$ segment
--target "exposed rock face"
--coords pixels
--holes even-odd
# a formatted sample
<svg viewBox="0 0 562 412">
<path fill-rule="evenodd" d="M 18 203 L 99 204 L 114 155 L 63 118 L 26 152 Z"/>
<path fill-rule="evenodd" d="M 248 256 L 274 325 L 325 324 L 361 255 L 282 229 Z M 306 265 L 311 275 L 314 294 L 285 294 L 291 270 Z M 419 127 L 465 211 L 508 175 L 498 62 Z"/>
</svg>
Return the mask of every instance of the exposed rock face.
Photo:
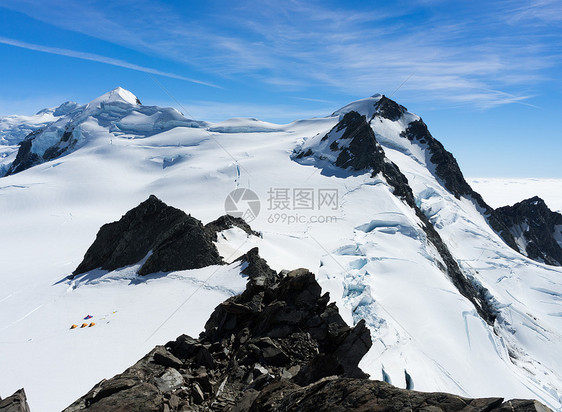
<svg viewBox="0 0 562 412">
<path fill-rule="evenodd" d="M 423 120 L 419 119 L 409 123 L 407 129 L 401 133 L 401 136 L 426 147 L 429 154 L 429 159 L 435 166 L 435 175 L 442 181 L 445 188 L 457 198 L 464 196 L 475 201 L 477 205 L 483 209 L 489 224 L 503 239 L 509 246 L 518 251 L 519 250 L 511 233 L 496 213 L 483 199 L 480 194 L 474 191 L 466 181 L 454 156 L 444 148 L 442 144 L 432 136 Z"/>
<path fill-rule="evenodd" d="M 26 395 L 24 389 L 20 389 L 10 396 L 2 400 L 0 397 L 0 412 L 29 412 L 30 410 L 27 401 Z"/>
<path fill-rule="evenodd" d="M 249 235 L 260 236 L 258 232 L 252 230 L 245 220 L 241 218 L 228 215 L 224 215 L 206 225 L 205 224 L 205 229 L 208 234 L 212 239 L 213 241 L 217 241 L 217 233 L 231 228 L 233 227 L 237 227 L 241 229 Z"/>
<path fill-rule="evenodd" d="M 365 117 L 353 111 L 346 114 L 342 120 L 336 125 L 334 130 L 323 138 L 327 138 L 333 133 L 343 132 L 340 138 L 331 143 L 330 148 L 333 152 L 339 150 L 339 154 L 336 160 L 335 165 L 342 168 L 346 168 L 350 167 L 355 170 L 361 170 L 369 168 L 373 169 L 373 173 L 377 173 L 382 169 L 384 160 L 384 152 L 376 140 L 373 132 L 369 125 L 366 121 Z"/>
<path fill-rule="evenodd" d="M 298 159 L 309 157 L 320 159 L 327 159 L 333 162 L 337 167 L 359 171 L 367 169 L 372 169 L 374 174 L 380 172 L 384 166 L 384 160 L 385 156 L 382 148 L 378 143 L 372 130 L 364 117 L 353 110 L 345 115 L 341 121 L 327 134 L 318 142 L 312 141 L 310 145 L 306 145 L 294 156 Z"/>
<path fill-rule="evenodd" d="M 250 411 L 267 411 L 276 412 L 328 410 L 332 412 L 363 411 L 386 411 L 390 412 L 411 411 L 454 412 L 461 411 L 482 412 L 486 411 L 495 412 L 519 411 L 532 412 L 549 411 L 543 405 L 535 401 L 517 400 L 503 402 L 502 398 L 469 399 L 444 393 L 426 393 L 399 389 L 385 382 L 360 379 L 340 378 L 328 378 L 303 388 L 285 381 L 270 385 L 261 392 L 254 402 Z"/>
<path fill-rule="evenodd" d="M 17 156 L 6 172 L 7 175 L 17 173 L 34 166 L 68 154 L 80 147 L 85 141 L 91 130 L 87 123 L 91 121 L 106 129 L 110 133 L 115 136 L 127 135 L 138 137 L 145 137 L 177 126 L 202 128 L 206 123 L 185 118 L 181 113 L 174 109 L 154 106 L 143 106 L 138 98 L 130 92 L 119 87 L 82 106 L 69 102 L 62 105 L 53 112 L 53 121 L 27 135 L 21 143 Z M 138 118 L 143 118 L 147 121 L 139 126 Z"/>
<path fill-rule="evenodd" d="M 199 268 L 215 264 L 221 264 L 222 261 L 214 244 L 200 221 L 178 209 L 168 206 L 153 195 L 147 200 L 125 214 L 119 221 L 107 224 L 101 227 L 94 242 L 87 251 L 83 260 L 73 273 L 75 275 L 99 268 L 106 270 L 112 270 L 137 263 L 152 252 L 138 272 L 141 275 L 157 272 L 164 272 Z"/>
<path fill-rule="evenodd" d="M 551 265 L 562 266 L 562 215 L 558 213 L 551 211 L 542 199 L 538 197 L 534 197 L 522 201 L 512 206 L 507 206 L 496 209 L 497 214 L 502 221 L 509 229 L 514 238 L 518 239 L 519 245 L 528 257 Z"/>
<path fill-rule="evenodd" d="M 370 171 L 372 177 L 381 174 L 393 189 L 393 194 L 408 204 L 415 212 L 422 223 L 422 228 L 426 234 L 428 239 L 436 248 L 445 264 L 443 269 L 463 296 L 470 300 L 482 318 L 486 320 L 489 324 L 493 324 L 496 317 L 496 312 L 488 298 L 487 290 L 481 286 L 473 283 L 465 277 L 449 250 L 431 223 L 416 204 L 412 190 L 407 179 L 396 164 L 387 159 L 384 150 L 378 142 L 372 128 L 364 116 L 354 111 L 350 111 L 344 115 L 341 121 L 327 134 L 320 139 L 312 139 L 311 143 L 307 143 L 294 155 L 297 160 L 309 159 L 315 161 L 322 167 L 322 162 L 328 161 L 337 167 L 349 169 L 357 171 L 364 170 Z M 406 109 L 387 98 L 382 96 L 376 105 L 376 110 L 372 117 L 383 117 L 394 121 L 400 118 Z M 424 138 L 414 135 L 427 143 L 431 137 L 434 146 L 442 149 L 440 153 L 447 159 L 449 166 L 442 168 L 452 171 L 453 176 L 458 171 L 456 179 L 460 179 L 466 184 L 465 188 L 472 190 L 465 181 L 456 162 L 450 153 L 446 152 L 441 144 L 430 136 L 426 127 L 416 126 L 411 133 L 424 131 L 428 135 Z"/>
<path fill-rule="evenodd" d="M 374 116 L 382 117 L 392 121 L 398 120 L 407 110 L 404 106 L 398 104 L 394 101 L 390 99 L 383 95 L 378 101 L 375 105 L 375 112 Z"/>
<path fill-rule="evenodd" d="M 19 143 L 19 149 L 15 159 L 6 172 L 6 176 L 12 174 L 17 173 L 33 166 L 40 163 L 40 159 L 39 156 L 31 151 L 32 145 L 32 141 L 35 136 L 42 132 L 42 129 L 31 132 L 26 138 Z"/>
<path fill-rule="evenodd" d="M 327 376 L 368 377 L 358 367 L 358 363 L 371 346 L 370 334 L 363 321 L 353 329 L 346 325 L 334 304 L 329 304 L 329 294 L 321 295 L 321 290 L 312 273 L 305 269 L 278 274 L 271 270 L 255 249 L 241 258 L 249 279 L 246 290 L 242 294 L 229 299 L 217 307 L 205 326 L 205 331 L 196 339 L 183 335 L 162 347 L 157 347 L 141 360 L 122 374 L 98 384 L 86 395 L 65 410 L 108 411 L 112 410 L 145 411 L 178 410 L 188 406 L 196 410 L 229 410 L 237 404 L 240 411 L 243 404 L 251 406 L 253 398 L 268 384 L 282 380 L 290 381 L 297 385 L 306 385 Z"/>
<path fill-rule="evenodd" d="M 74 149 L 79 139 L 80 138 L 74 136 L 74 127 L 69 123 L 61 133 L 61 135 L 57 142 L 50 146 L 45 150 L 41 152 L 34 152 L 33 147 L 34 141 L 47 129 L 40 129 L 33 132 L 26 136 L 24 140 L 19 145 L 19 149 L 16 158 L 7 171 L 6 175 L 14 174 L 22 171 L 34 166 L 54 159 Z"/>
<path fill-rule="evenodd" d="M 512 401 L 504 403 L 502 398 L 468 399 L 441 393 L 424 393 L 395 388 L 387 383 L 368 380 L 357 364 L 371 346 L 370 334 L 363 320 L 352 329 L 344 323 L 335 304 L 329 304 L 329 294 L 321 295 L 321 290 L 312 273 L 305 269 L 276 273 L 267 266 L 255 249 L 241 258 L 249 278 L 246 290 L 240 295 L 228 299 L 216 308 L 198 339 L 183 335 L 163 346 L 158 346 L 124 373 L 100 382 L 90 392 L 67 408 L 64 412 L 87 411 L 226 411 L 249 412 L 276 411 L 359 411 L 376 410 L 385 411 L 424 410 L 452 412 L 459 411 L 549 411 L 535 401 Z"/>
</svg>

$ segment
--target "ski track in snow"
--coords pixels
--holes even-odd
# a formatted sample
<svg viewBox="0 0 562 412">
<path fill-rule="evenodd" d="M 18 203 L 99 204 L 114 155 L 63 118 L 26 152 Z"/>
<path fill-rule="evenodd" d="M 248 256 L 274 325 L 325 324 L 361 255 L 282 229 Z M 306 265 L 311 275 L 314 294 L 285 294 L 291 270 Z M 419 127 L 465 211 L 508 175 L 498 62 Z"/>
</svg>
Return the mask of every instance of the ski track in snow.
<svg viewBox="0 0 562 412">
<path fill-rule="evenodd" d="M 42 307 L 44 305 L 40 305 L 35 308 L 20 318 L 4 327 L 0 329 L 0 333 L 1 332 L 13 326 L 22 321 L 31 315 Z"/>
</svg>

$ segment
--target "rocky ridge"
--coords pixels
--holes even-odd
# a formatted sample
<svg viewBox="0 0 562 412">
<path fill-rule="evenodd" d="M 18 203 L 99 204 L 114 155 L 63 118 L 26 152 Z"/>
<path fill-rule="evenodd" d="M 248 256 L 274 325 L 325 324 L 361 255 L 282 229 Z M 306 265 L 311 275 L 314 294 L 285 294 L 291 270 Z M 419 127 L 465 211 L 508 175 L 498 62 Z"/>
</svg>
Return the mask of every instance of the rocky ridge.
<svg viewBox="0 0 562 412">
<path fill-rule="evenodd" d="M 377 140 L 374 132 L 364 115 L 352 110 L 344 114 L 339 123 L 335 126 L 324 137 L 317 136 L 294 151 L 293 158 L 299 162 L 309 162 L 331 173 L 334 166 L 341 169 L 346 169 L 352 173 L 358 171 L 369 171 L 373 178 L 379 175 L 383 177 L 392 189 L 394 195 L 402 200 L 412 208 L 421 222 L 421 227 L 430 243 L 434 245 L 446 266 L 441 269 L 447 274 L 461 294 L 471 301 L 480 316 L 492 326 L 497 315 L 494 303 L 490 301 L 488 291 L 481 285 L 473 282 L 464 275 L 444 242 L 429 220 L 417 205 L 407 179 L 397 166 L 386 157 L 384 150 Z M 378 102 L 372 118 L 380 116 L 393 121 L 400 118 L 406 109 L 387 98 L 383 96 Z"/>
<path fill-rule="evenodd" d="M 119 221 L 107 224 L 101 227 L 94 242 L 86 253 L 83 260 L 73 273 L 74 276 L 98 268 L 109 271 L 134 264 L 146 259 L 138 271 L 141 276 L 150 273 L 199 268 L 215 264 L 223 263 L 216 248 L 201 222 L 180 210 L 167 205 L 152 194 L 147 200 L 125 214 Z"/>
<path fill-rule="evenodd" d="M 526 256 L 532 259 L 542 261 L 550 265 L 562 266 L 562 214 L 551 211 L 546 204 L 540 197 L 535 197 L 521 201 L 512 206 L 507 206 L 496 209 L 498 216 L 508 228 L 514 238 L 518 240 L 520 247 Z"/>
<path fill-rule="evenodd" d="M 10 396 L 4 399 L 0 399 L 0 412 L 30 412 L 29 407 L 24 389 L 20 389 Z"/>
<path fill-rule="evenodd" d="M 165 272 L 201 268 L 211 265 L 224 264 L 213 241 L 217 241 L 217 233 L 232 227 L 237 227 L 243 230 L 249 235 L 260 236 L 242 219 L 225 215 L 204 226 L 200 221 L 180 210 L 167 205 L 152 194 L 148 199 L 129 211 L 118 221 L 103 225 L 98 232 L 95 240 L 86 253 L 83 260 L 73 272 L 73 277 L 98 268 L 109 271 L 135 264 L 142 263 L 138 271 L 139 276 L 157 272 Z"/>
<path fill-rule="evenodd" d="M 384 382 L 369 380 L 357 365 L 371 345 L 370 333 L 362 320 L 353 328 L 346 325 L 328 294 L 323 294 L 313 274 L 304 269 L 274 273 L 259 256 L 256 248 L 239 259 L 249 282 L 244 292 L 225 301 L 216 308 L 198 339 L 185 335 L 156 348 L 123 373 L 97 384 L 91 391 L 68 407 L 65 412 L 88 411 L 222 411 L 252 412 L 265 411 L 362 411 L 369 410 L 392 411 L 410 410 L 455 411 L 549 411 L 536 401 L 505 401 L 501 398 L 469 399 L 442 393 L 425 393 L 396 388 Z"/>
</svg>

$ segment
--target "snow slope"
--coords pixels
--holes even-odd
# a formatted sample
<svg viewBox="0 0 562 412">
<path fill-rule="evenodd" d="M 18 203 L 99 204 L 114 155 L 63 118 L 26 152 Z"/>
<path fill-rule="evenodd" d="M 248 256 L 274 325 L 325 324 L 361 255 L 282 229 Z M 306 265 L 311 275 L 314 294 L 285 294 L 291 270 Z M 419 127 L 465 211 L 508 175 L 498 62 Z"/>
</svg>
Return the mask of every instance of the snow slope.
<svg viewBox="0 0 562 412">
<path fill-rule="evenodd" d="M 8 395 L 24 385 L 32 409 L 48 411 L 60 410 L 100 380 L 123 370 L 152 348 L 182 333 L 197 334 L 215 305 L 245 285 L 236 265 L 179 272 L 136 281 L 133 267 L 105 274 L 101 278 L 66 281 L 65 276 L 75 269 L 102 224 L 115 220 L 151 194 L 207 223 L 224 213 L 225 197 L 236 188 L 251 188 L 261 200 L 259 215 L 250 224 L 263 238 L 248 237 L 238 229 L 225 230 L 217 241 L 220 253 L 230 262 L 254 246 L 275 270 L 309 267 L 338 304 L 345 319 L 353 323 L 364 317 L 372 331 L 374 344 L 361 366 L 374 378 L 391 380 L 396 386 L 406 387 L 405 370 L 411 378 L 415 389 L 452 392 L 468 396 L 494 396 L 536 398 L 555 409 L 560 409 L 562 354 L 562 269 L 536 263 L 512 251 L 489 227 L 471 199 L 456 199 L 436 180 L 423 148 L 399 136 L 409 121 L 418 117 L 407 112 L 399 120 L 377 119 L 371 125 L 386 154 L 408 178 L 420 208 L 429 217 L 467 276 L 487 288 L 500 316 L 493 326 L 486 324 L 441 269 L 441 256 L 428 241 L 412 208 L 394 196 L 385 179 L 365 173 L 325 173 L 317 167 L 301 165 L 290 158 L 294 148 L 329 132 L 346 110 L 371 111 L 378 95 L 336 112 L 334 116 L 264 127 L 251 119 L 195 128 L 187 123 L 161 131 L 145 107 L 130 99 L 97 106 L 96 99 L 84 111 L 80 126 L 87 139 L 71 153 L 0 180 L 0 362 L 7 373 L 0 374 L 0 396 Z M 90 329 L 67 329 L 90 313 L 98 325 Z M 144 117 L 126 132 L 114 125 L 137 113 Z M 113 115 L 117 104 L 128 115 L 104 124 L 100 119 Z M 337 203 L 320 202 L 321 195 L 337 195 Z"/>
<path fill-rule="evenodd" d="M 547 204 L 551 210 L 562 213 L 562 179 L 528 178 L 472 178 L 467 179 L 473 188 L 482 195 L 489 204 L 493 207 L 500 207 L 508 205 L 512 205 L 523 200 L 536 196 L 541 197 Z"/>
<path fill-rule="evenodd" d="M 3 176 L 11 163 L 15 160 L 15 156 L 18 150 L 18 144 L 30 133 L 39 130 L 54 122 L 61 117 L 66 115 L 80 107 L 77 103 L 68 101 L 55 108 L 49 108 L 41 110 L 36 114 L 31 116 L 17 115 L 13 115 L 0 117 L 0 176 Z"/>
<path fill-rule="evenodd" d="M 66 115 L 80 107 L 77 103 L 68 101 L 55 108 L 50 108 L 44 109 L 32 116 L 18 115 L 13 115 L 0 117 L 0 145 L 16 145 L 22 140 L 31 132 L 41 128 L 55 121 L 62 116 Z"/>
</svg>

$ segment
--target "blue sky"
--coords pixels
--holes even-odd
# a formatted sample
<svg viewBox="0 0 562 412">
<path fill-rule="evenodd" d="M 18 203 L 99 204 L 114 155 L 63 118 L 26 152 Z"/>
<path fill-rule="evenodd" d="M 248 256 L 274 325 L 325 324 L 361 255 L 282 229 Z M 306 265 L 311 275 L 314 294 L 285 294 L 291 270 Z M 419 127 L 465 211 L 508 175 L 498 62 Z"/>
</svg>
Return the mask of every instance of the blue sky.
<svg viewBox="0 0 562 412">
<path fill-rule="evenodd" d="M 276 122 L 327 115 L 348 102 L 380 92 L 390 96 L 424 119 L 432 132 L 457 158 L 466 176 L 561 177 L 562 133 L 560 129 L 562 86 L 562 2 L 549 0 L 501 0 L 496 2 L 423 0 L 390 2 L 366 1 L 206 1 L 73 1 L 0 0 L 0 114 L 30 114 L 70 99 L 84 104 L 118 85 L 134 92 L 144 104 L 173 106 L 201 120 L 217 121 L 236 116 L 249 116 Z"/>
</svg>

